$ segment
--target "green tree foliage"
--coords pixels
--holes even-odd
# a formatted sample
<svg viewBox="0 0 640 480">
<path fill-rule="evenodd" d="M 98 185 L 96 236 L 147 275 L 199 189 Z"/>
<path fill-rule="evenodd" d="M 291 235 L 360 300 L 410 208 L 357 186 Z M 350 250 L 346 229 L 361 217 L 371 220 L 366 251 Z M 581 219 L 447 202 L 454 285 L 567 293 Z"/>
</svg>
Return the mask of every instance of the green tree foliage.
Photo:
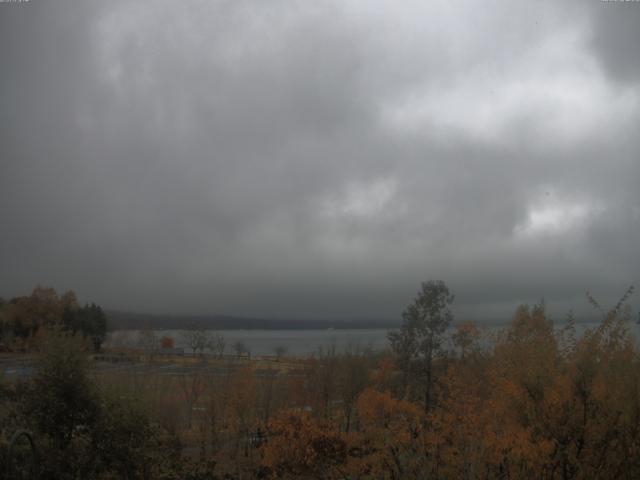
<svg viewBox="0 0 640 480">
<path fill-rule="evenodd" d="M 95 391 L 87 373 L 86 345 L 79 338 L 64 335 L 57 331 L 52 330 L 42 343 L 36 372 L 25 393 L 24 412 L 32 421 L 36 430 L 47 435 L 59 449 L 65 450 L 69 445 L 78 426 L 87 425 L 93 422 L 97 414 L 97 400 Z"/>
<path fill-rule="evenodd" d="M 64 311 L 62 317 L 62 323 L 65 329 L 66 329 L 74 334 L 79 332 L 85 337 L 91 340 L 94 350 L 99 351 L 106 337 L 107 327 L 106 316 L 100 306 L 92 303 L 83 307 L 71 306 L 67 306 Z"/>
<path fill-rule="evenodd" d="M 7 313 L 8 313 L 9 304 L 2 298 L 0 296 L 0 343 L 4 343 L 7 339 L 7 338 L 11 333 L 11 326 L 9 322 Z"/>
<path fill-rule="evenodd" d="M 33 431 L 40 451 L 41 469 L 39 479 L 144 479 L 155 478 L 153 471 L 171 457 L 171 447 L 163 441 L 159 430 L 154 426 L 140 403 L 128 397 L 105 390 L 96 384 L 91 373 L 87 352 L 93 347 L 87 340 L 59 329 L 48 330 L 42 342 L 35 375 L 30 379 L 16 385 L 14 397 L 18 419 L 13 422 Z"/>
<path fill-rule="evenodd" d="M 112 472 L 122 479 L 151 478 L 153 464 L 159 461 L 159 457 L 165 449 L 160 441 L 159 432 L 153 427 L 149 417 L 142 404 L 134 399 L 124 399 L 111 392 L 103 392 L 100 397 L 100 404 L 99 413 L 90 428 L 91 440 L 88 450 L 92 459 L 90 466 L 92 475 L 98 476 L 102 472 Z"/>
<path fill-rule="evenodd" d="M 429 281 L 423 282 L 417 297 L 403 312 L 403 322 L 399 331 L 388 334 L 392 349 L 397 358 L 398 364 L 404 374 L 405 384 L 411 376 L 416 376 L 422 385 L 424 396 L 424 407 L 427 412 L 432 404 L 433 388 L 433 365 L 435 356 L 440 353 L 445 333 L 454 318 L 449 306 L 455 299 L 443 281 Z"/>
</svg>

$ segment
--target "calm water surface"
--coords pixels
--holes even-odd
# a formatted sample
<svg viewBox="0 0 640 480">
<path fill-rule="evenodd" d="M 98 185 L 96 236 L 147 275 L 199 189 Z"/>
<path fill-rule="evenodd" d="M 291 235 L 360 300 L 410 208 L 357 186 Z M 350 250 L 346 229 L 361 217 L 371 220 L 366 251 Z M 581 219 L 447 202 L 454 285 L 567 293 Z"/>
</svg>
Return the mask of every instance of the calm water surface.
<svg viewBox="0 0 640 480">
<path fill-rule="evenodd" d="M 370 348 L 378 351 L 387 348 L 387 329 L 341 329 L 331 330 L 326 329 L 322 330 L 221 330 L 216 332 L 224 336 L 226 344 L 226 353 L 233 353 L 233 344 L 241 340 L 252 355 L 274 355 L 276 347 L 283 346 L 289 355 L 304 356 L 313 354 L 318 352 L 320 348 L 324 350 L 335 348 L 337 352 L 342 352 L 349 348 Z M 139 335 L 139 331 L 115 331 L 110 336 L 110 343 L 135 346 Z M 182 330 L 163 330 L 155 332 L 158 337 L 169 336 L 174 339 L 176 347 L 186 347 Z"/>
<path fill-rule="evenodd" d="M 286 350 L 288 355 L 306 356 L 318 353 L 320 349 L 324 351 L 335 348 L 336 352 L 340 353 L 348 349 L 371 349 L 375 351 L 381 351 L 389 347 L 387 336 L 389 329 L 332 329 L 312 330 L 293 329 L 289 330 L 220 330 L 216 332 L 224 336 L 226 344 L 226 353 L 233 354 L 233 344 L 240 340 L 253 355 L 274 355 L 276 347 L 283 346 Z M 139 331 L 115 331 L 110 334 L 108 343 L 112 345 L 138 346 Z M 159 330 L 155 332 L 158 337 L 169 336 L 174 339 L 176 347 L 182 347 L 188 352 L 184 340 L 184 330 Z M 576 335 L 581 335 L 585 329 L 596 326 L 596 323 L 576 324 Z M 505 326 L 487 326 L 486 333 L 495 333 Z M 636 324 L 630 324 L 630 331 L 638 336 Z M 565 323 L 559 322 L 556 328 L 562 328 Z M 451 348 L 451 345 L 444 345 L 445 348 Z"/>
</svg>

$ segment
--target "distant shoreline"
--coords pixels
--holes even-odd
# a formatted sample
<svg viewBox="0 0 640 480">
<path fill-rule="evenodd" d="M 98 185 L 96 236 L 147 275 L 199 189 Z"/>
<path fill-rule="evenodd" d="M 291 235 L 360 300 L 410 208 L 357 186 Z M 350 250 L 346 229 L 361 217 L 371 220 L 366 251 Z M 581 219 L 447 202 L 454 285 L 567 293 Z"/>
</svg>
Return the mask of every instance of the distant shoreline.
<svg viewBox="0 0 640 480">
<path fill-rule="evenodd" d="M 109 331 L 150 329 L 157 330 L 244 330 L 355 330 L 380 329 L 395 329 L 400 327 L 401 320 L 377 319 L 292 320 L 288 319 L 253 318 L 215 315 L 207 316 L 185 315 L 162 315 L 113 311 L 106 311 Z M 479 327 L 501 327 L 509 325 L 510 319 L 484 319 L 476 321 Z M 589 324 L 598 323 L 601 319 L 589 317 L 582 319 L 576 319 L 576 324 Z M 559 326 L 564 323 L 564 319 L 557 319 L 554 323 Z M 454 326 L 459 322 L 454 321 Z"/>
</svg>

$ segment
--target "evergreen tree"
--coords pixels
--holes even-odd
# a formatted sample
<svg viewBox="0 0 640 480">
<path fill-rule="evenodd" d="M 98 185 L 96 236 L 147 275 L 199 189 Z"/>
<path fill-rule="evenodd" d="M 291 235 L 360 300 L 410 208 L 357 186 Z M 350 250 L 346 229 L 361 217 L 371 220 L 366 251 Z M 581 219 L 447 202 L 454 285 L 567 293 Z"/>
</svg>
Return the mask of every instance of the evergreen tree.
<svg viewBox="0 0 640 480">
<path fill-rule="evenodd" d="M 414 375 L 419 379 L 424 391 L 424 408 L 427 412 L 432 404 L 433 388 L 433 362 L 436 355 L 440 352 L 445 333 L 453 319 L 453 315 L 449 308 L 454 299 L 447 286 L 443 281 L 422 282 L 421 289 L 413 303 L 408 306 L 403 313 L 403 322 L 398 332 L 389 332 L 388 337 L 399 364 L 404 373 L 405 387 L 409 376 Z"/>
</svg>

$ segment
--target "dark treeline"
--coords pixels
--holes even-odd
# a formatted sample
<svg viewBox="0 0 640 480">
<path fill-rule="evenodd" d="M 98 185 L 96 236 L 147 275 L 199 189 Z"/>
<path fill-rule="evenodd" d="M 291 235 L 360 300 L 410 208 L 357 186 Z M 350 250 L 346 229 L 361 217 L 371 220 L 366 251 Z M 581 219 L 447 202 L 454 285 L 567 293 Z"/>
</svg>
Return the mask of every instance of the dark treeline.
<svg viewBox="0 0 640 480">
<path fill-rule="evenodd" d="M 70 290 L 62 294 L 58 294 L 55 289 L 39 286 L 34 289 L 30 295 L 15 297 L 7 301 L 0 299 L 0 342 L 5 349 L 28 350 L 37 339 L 39 333 L 47 329 L 58 328 L 74 334 L 78 333 L 85 337 L 90 339 L 95 351 L 99 350 L 106 337 L 107 329 L 107 318 L 101 307 L 93 303 L 81 306 L 74 292 Z"/>
<path fill-rule="evenodd" d="M 219 359 L 201 355 L 168 361 L 154 356 L 126 368 L 98 369 L 88 354 L 93 348 L 90 339 L 66 329 L 44 327 L 32 344 L 39 357 L 33 377 L 0 382 L 0 458 L 7 464 L 7 442 L 12 432 L 23 427 L 32 431 L 41 451 L 40 479 L 149 479 L 184 480 L 270 478 L 299 479 L 591 479 L 636 479 L 640 474 L 640 355 L 629 329 L 631 310 L 625 304 L 627 294 L 609 311 L 590 298 L 601 314 L 601 323 L 577 336 L 573 317 L 556 326 L 547 316 L 544 305 L 518 307 L 509 325 L 497 333 L 488 334 L 471 321 L 451 329 L 453 296 L 444 282 L 426 282 L 403 314 L 401 329 L 389 333 L 390 351 L 378 354 L 363 350 L 323 351 L 310 358 L 281 358 L 274 360 Z"/>
</svg>

